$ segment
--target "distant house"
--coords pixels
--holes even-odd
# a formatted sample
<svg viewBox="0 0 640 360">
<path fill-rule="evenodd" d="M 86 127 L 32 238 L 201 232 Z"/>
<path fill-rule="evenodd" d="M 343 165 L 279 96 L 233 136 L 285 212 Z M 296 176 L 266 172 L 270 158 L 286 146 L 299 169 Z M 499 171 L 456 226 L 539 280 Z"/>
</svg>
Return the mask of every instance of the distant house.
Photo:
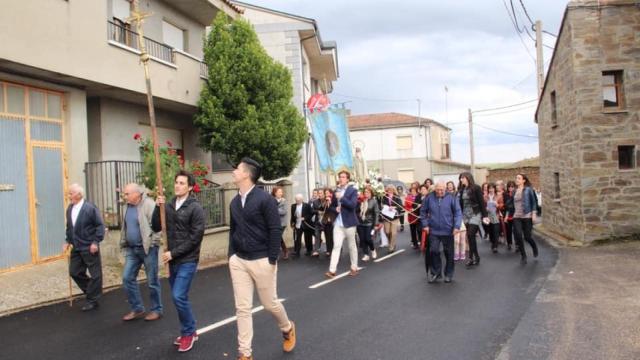
<svg viewBox="0 0 640 360">
<path fill-rule="evenodd" d="M 415 181 L 423 182 L 427 178 L 436 178 L 451 171 L 450 167 L 441 167 L 443 162 L 447 165 L 451 165 L 450 134 L 451 129 L 431 119 L 398 113 L 381 113 L 377 114 L 352 115 L 348 117 L 348 121 L 352 146 L 361 149 L 369 168 L 376 168 L 383 176 L 409 183 Z"/>
<path fill-rule="evenodd" d="M 515 181 L 516 175 L 521 173 L 526 175 L 531 182 L 533 187 L 540 190 L 540 161 L 538 156 L 534 158 L 526 159 L 514 163 L 501 165 L 495 167 L 491 167 L 488 171 L 487 182 L 494 183 L 499 180 L 507 181 L 511 180 Z"/>
<path fill-rule="evenodd" d="M 540 137 L 540 177 L 544 206 L 544 228 L 578 241 L 589 242 L 597 239 L 632 235 L 640 233 L 640 123 L 640 42 L 638 37 L 640 26 L 640 8 L 637 1 L 619 0 L 600 1 L 592 0 L 570 1 L 564 15 L 536 114 Z"/>
</svg>

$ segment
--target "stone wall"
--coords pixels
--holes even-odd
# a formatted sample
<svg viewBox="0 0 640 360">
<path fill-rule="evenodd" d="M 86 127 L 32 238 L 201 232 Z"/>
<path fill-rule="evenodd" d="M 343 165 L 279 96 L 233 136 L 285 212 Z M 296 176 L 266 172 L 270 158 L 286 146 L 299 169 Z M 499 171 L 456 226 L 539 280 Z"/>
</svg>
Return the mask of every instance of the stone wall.
<svg viewBox="0 0 640 360">
<path fill-rule="evenodd" d="M 595 2 L 572 2 L 566 15 L 557 50 L 548 75 L 547 84 L 537 115 L 540 136 L 541 182 L 543 189 L 543 200 L 545 207 L 544 223 L 546 228 L 570 238 L 586 242 L 598 239 L 631 235 L 640 232 L 640 223 L 637 219 L 640 209 L 640 169 L 618 170 L 617 145 L 633 145 L 640 149 L 640 63 L 637 59 L 640 53 L 638 38 L 640 31 L 640 10 L 633 1 L 618 0 L 599 7 Z M 624 108 L 613 111 L 604 108 L 602 94 L 602 71 L 623 70 Z M 557 127 L 552 127 L 550 96 L 552 91 L 556 91 L 557 115 Z M 560 198 L 554 199 L 554 173 L 560 173 Z"/>
<path fill-rule="evenodd" d="M 540 189 L 540 167 L 518 167 L 516 168 L 512 168 L 492 169 L 488 171 L 487 182 L 494 183 L 499 180 L 503 180 L 506 186 L 507 181 L 515 181 L 516 175 L 521 173 L 526 175 L 532 184 L 533 188 Z"/>
</svg>

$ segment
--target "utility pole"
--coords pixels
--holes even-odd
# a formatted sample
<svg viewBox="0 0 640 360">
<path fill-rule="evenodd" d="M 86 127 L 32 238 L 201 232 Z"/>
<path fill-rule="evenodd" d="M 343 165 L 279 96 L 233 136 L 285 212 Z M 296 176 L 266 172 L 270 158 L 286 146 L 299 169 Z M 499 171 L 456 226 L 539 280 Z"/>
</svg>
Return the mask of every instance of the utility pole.
<svg viewBox="0 0 640 360">
<path fill-rule="evenodd" d="M 145 79 L 151 130 L 152 139 L 155 161 L 157 196 L 164 196 L 159 150 L 155 112 L 148 64 L 150 57 L 146 50 L 143 32 L 143 19 L 151 15 L 140 12 L 139 7 L 138 0 L 132 0 L 133 9 L 129 20 L 134 21 L 136 26 L 136 30 L 138 34 L 138 42 L 140 54 L 140 59 L 143 66 Z M 161 248 L 167 249 L 166 230 L 166 214 L 164 205 L 159 207 L 162 232 Z M 168 270 L 168 263 L 164 268 Z"/>
<path fill-rule="evenodd" d="M 468 109 L 469 134 L 470 152 L 470 170 L 471 174 L 475 177 L 475 168 L 474 149 L 474 142 L 472 118 L 472 113 L 471 109 Z"/>
<path fill-rule="evenodd" d="M 542 28 L 542 22 L 539 20 L 537 20 L 535 25 L 536 37 L 536 55 L 537 73 L 538 95 L 538 100 L 541 97 L 544 84 L 544 66 L 543 51 Z"/>
</svg>

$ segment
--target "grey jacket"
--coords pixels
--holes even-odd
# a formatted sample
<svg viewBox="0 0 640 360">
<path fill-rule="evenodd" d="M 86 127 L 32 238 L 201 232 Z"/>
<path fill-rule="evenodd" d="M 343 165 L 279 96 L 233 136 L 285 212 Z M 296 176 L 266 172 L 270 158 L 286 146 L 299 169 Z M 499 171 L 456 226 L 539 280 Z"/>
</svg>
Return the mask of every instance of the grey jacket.
<svg viewBox="0 0 640 360">
<path fill-rule="evenodd" d="M 153 213 L 156 206 L 155 202 L 144 194 L 143 193 L 141 200 L 137 206 L 138 214 L 138 218 L 143 245 L 145 253 L 148 254 L 150 246 L 159 246 L 161 241 L 161 232 L 155 232 L 151 229 L 151 225 Z M 122 212 L 122 224 L 120 244 L 121 248 L 127 248 L 127 242 L 125 238 L 126 232 L 126 223 L 125 218 L 127 205 L 125 204 L 124 209 Z"/>
<path fill-rule="evenodd" d="M 280 200 L 277 200 L 278 208 L 278 213 L 280 217 L 280 223 L 282 227 L 286 227 L 288 225 L 287 216 L 287 202 L 285 198 L 281 198 Z"/>
</svg>

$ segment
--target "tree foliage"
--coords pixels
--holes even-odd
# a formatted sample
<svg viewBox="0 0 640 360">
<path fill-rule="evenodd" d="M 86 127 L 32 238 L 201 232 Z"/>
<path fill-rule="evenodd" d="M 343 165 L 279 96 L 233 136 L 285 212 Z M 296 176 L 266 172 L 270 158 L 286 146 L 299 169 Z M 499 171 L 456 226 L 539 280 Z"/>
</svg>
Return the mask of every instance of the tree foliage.
<svg viewBox="0 0 640 360">
<path fill-rule="evenodd" d="M 285 66 L 272 59 L 262 47 L 252 26 L 244 20 L 231 21 L 221 11 L 212 24 L 212 29 L 205 43 L 204 59 L 208 67 L 208 80 L 201 93 L 194 122 L 199 131 L 200 141 L 199 146 L 205 150 L 225 154 L 230 164 L 237 164 L 243 156 L 248 156 L 263 164 L 263 179 L 268 180 L 288 176 L 300 161 L 300 150 L 307 137 L 305 120 L 291 102 L 293 95 L 291 73 Z"/>
</svg>

